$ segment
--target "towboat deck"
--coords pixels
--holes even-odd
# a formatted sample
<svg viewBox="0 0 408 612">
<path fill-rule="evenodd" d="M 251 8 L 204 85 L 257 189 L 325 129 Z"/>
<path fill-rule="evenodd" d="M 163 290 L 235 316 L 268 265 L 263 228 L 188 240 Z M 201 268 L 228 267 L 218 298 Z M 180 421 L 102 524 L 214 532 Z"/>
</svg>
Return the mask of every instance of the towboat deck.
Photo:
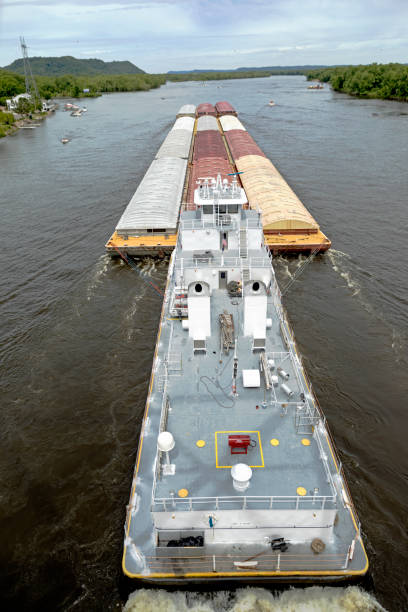
<svg viewBox="0 0 408 612">
<path fill-rule="evenodd" d="M 243 387 L 243 370 L 259 371 L 260 353 L 253 350 L 252 338 L 244 335 L 244 300 L 242 296 L 231 296 L 226 289 L 213 289 L 211 296 L 211 334 L 206 340 L 206 352 L 195 351 L 184 319 L 172 316 L 174 305 L 172 298 L 179 269 L 193 268 L 198 275 L 210 267 L 233 265 L 237 252 L 231 250 L 226 258 L 220 251 L 206 260 L 195 257 L 193 251 L 183 251 L 182 256 L 171 262 L 134 480 L 127 518 L 123 568 L 126 575 L 159 582 L 195 581 L 222 578 L 339 580 L 366 573 L 368 562 L 361 539 L 358 520 L 346 490 L 341 470 L 325 424 L 308 385 L 280 300 L 280 294 L 275 280 L 267 297 L 267 317 L 271 321 L 266 335 L 265 356 L 275 362 L 274 373 L 281 367 L 289 377 L 268 389 L 262 376 L 258 387 Z M 233 315 L 239 372 L 234 396 L 231 386 L 234 350 L 222 351 L 218 316 L 226 311 Z M 235 490 L 231 476 L 231 467 L 242 461 L 252 468 L 250 487 L 244 492 Z M 249 435 L 251 442 L 246 454 L 232 454 L 227 437 L 237 434 Z M 157 435 L 163 430 L 172 431 L 176 443 L 168 457 L 157 449 Z M 206 533 L 204 546 L 172 546 L 170 541 Z M 248 251 L 248 261 L 257 261 L 258 270 L 271 265 L 267 251 Z M 285 552 L 271 549 L 270 539 L 283 536 L 289 547 Z M 315 539 L 325 542 L 323 551 L 314 552 L 309 544 Z M 254 520 L 262 525 L 254 542 Z M 293 394 L 289 398 L 283 389 L 284 381 Z M 208 529 L 208 521 L 212 516 L 216 529 Z"/>
<path fill-rule="evenodd" d="M 295 416 L 301 392 L 292 362 L 294 355 L 290 354 L 283 340 L 279 320 L 274 313 L 272 326 L 267 337 L 266 355 L 275 360 L 276 367 L 282 366 L 289 375 L 288 384 L 295 395 L 289 399 L 280 387 L 266 392 L 264 385 L 258 388 L 244 388 L 241 376 L 237 382 L 237 398 L 231 395 L 233 349 L 226 355 L 220 351 L 220 338 L 218 315 L 226 311 L 233 314 L 236 335 L 239 339 L 237 349 L 240 370 L 259 370 L 259 352 L 253 352 L 251 339 L 243 335 L 242 297 L 229 297 L 226 290 L 214 290 L 212 294 L 212 327 L 206 353 L 193 353 L 193 341 L 183 329 L 180 321 L 172 321 L 172 338 L 171 351 L 173 358 L 180 357 L 182 370 L 178 376 L 176 372 L 169 379 L 167 388 L 170 404 L 166 428 L 176 436 L 176 447 L 172 453 L 172 460 L 176 466 L 176 473 L 157 480 L 154 506 L 160 509 L 165 499 L 172 508 L 172 498 L 179 490 L 186 489 L 189 497 L 208 498 L 204 507 L 215 506 L 215 498 L 240 496 L 234 489 L 230 473 L 231 466 L 245 461 L 253 470 L 249 495 L 255 508 L 269 508 L 273 497 L 287 498 L 275 502 L 290 508 L 296 504 L 297 488 L 303 487 L 311 497 L 316 489 L 315 502 L 307 502 L 310 507 L 320 507 L 323 497 L 326 501 L 326 507 L 333 506 L 334 487 L 329 482 L 320 454 L 319 442 L 311 435 L 301 435 L 296 431 Z M 245 454 L 232 454 L 228 444 L 228 436 L 235 433 L 249 434 L 252 443 Z M 268 317 L 274 309 L 272 297 L 268 298 Z M 176 507 L 188 506 L 180 497 L 175 503 Z"/>
</svg>

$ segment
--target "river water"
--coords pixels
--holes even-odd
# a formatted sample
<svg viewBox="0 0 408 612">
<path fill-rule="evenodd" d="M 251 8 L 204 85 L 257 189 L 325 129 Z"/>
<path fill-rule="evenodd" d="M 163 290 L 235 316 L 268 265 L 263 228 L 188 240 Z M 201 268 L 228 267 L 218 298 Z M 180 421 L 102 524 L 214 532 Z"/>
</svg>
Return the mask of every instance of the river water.
<svg viewBox="0 0 408 612">
<path fill-rule="evenodd" d="M 77 119 L 60 110 L 36 130 L 26 130 L 0 141 L 0 173 L 3 244 L 1 251 L 1 361 L 2 371 L 0 528 L 2 545 L 0 549 L 3 610 L 117 610 L 128 598 L 121 577 L 123 527 L 161 305 L 146 279 L 165 285 L 167 262 L 143 261 L 143 277 L 104 254 L 104 244 L 184 103 L 231 101 L 248 130 L 292 186 L 334 244 L 331 251 L 315 258 L 286 290 L 284 301 L 314 388 L 330 423 L 362 524 L 371 565 L 370 579 L 360 587 L 298 589 L 273 595 L 272 587 L 235 592 L 224 585 L 223 593 L 171 593 L 165 590 L 139 590 L 126 608 L 134 610 L 170 610 L 375 609 L 374 597 L 388 610 L 408 609 L 407 492 L 408 311 L 407 220 L 408 105 L 394 102 L 359 100 L 329 91 L 308 91 L 303 77 L 274 77 L 265 79 L 173 84 L 147 92 L 108 95 L 87 101 L 88 113 Z M 277 274 L 283 292 L 306 256 L 275 259 Z M 65 135 L 72 139 L 66 146 L 59 141 Z"/>
</svg>

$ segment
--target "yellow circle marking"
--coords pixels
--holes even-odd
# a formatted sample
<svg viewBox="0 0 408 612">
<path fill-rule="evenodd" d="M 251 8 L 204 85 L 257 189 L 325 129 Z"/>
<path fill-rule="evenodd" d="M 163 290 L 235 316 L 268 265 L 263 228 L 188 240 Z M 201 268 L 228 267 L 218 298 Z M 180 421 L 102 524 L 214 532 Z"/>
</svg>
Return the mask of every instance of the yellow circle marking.
<svg viewBox="0 0 408 612">
<path fill-rule="evenodd" d="M 278 446 L 279 444 L 279 440 L 275 438 L 274 438 L 270 440 L 270 444 L 273 446 Z"/>
<path fill-rule="evenodd" d="M 306 446 L 310 446 L 311 443 L 309 439 L 305 438 L 301 440 L 302 445 Z"/>
<path fill-rule="evenodd" d="M 182 498 L 189 496 L 188 495 L 188 490 L 183 488 L 178 491 L 178 496 Z"/>
<path fill-rule="evenodd" d="M 303 487 L 299 486 L 297 489 L 297 494 L 300 496 L 305 496 L 307 493 L 306 489 Z"/>
<path fill-rule="evenodd" d="M 207 443 L 203 440 L 199 440 L 196 442 L 196 446 L 200 448 L 204 447 L 206 444 Z"/>
</svg>

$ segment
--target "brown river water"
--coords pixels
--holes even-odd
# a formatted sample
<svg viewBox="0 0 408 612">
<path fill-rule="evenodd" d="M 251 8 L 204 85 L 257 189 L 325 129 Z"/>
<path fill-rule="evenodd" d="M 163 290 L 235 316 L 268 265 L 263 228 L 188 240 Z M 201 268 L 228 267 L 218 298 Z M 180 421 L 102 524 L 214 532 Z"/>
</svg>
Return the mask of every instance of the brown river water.
<svg viewBox="0 0 408 612">
<path fill-rule="evenodd" d="M 407 534 L 408 270 L 406 249 L 408 242 L 408 105 L 397 102 L 355 99 L 329 91 L 309 91 L 304 77 L 274 77 L 265 79 L 172 84 L 147 92 L 108 95 L 87 101 L 88 113 L 77 119 L 60 110 L 34 130 L 26 130 L 0 141 L 0 198 L 3 239 L 0 290 L 1 327 L 0 524 L 1 601 L 3 610 L 119 610 L 134 590 L 126 610 L 264 611 L 269 610 L 408 610 L 408 539 Z M 332 250 L 310 262 L 285 292 L 284 302 L 312 383 L 333 432 L 360 518 L 370 562 L 370 577 L 359 586 L 316 587 L 276 590 L 274 584 L 242 590 L 232 585 L 176 591 L 130 587 L 121 578 L 123 528 L 161 305 L 146 279 L 164 286 L 168 262 L 145 259 L 141 265 L 142 276 L 104 254 L 104 245 L 183 104 L 229 100 L 252 136 L 289 182 L 334 244 Z M 278 279 L 283 292 L 306 256 L 275 259 Z M 66 146 L 60 143 L 64 135 L 72 139 Z"/>
</svg>

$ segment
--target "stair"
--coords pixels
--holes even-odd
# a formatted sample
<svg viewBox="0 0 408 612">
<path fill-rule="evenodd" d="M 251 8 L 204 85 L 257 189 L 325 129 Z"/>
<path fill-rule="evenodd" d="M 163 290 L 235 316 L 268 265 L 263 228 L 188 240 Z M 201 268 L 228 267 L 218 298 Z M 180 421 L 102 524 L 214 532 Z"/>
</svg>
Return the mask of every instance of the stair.
<svg viewBox="0 0 408 612">
<path fill-rule="evenodd" d="M 247 259 L 248 257 L 248 247 L 247 236 L 247 232 L 246 228 L 240 228 L 239 233 L 239 255 L 241 259 Z"/>
<path fill-rule="evenodd" d="M 250 269 L 246 267 L 247 268 L 242 268 L 242 279 L 244 283 L 249 280 L 250 280 Z"/>
</svg>

